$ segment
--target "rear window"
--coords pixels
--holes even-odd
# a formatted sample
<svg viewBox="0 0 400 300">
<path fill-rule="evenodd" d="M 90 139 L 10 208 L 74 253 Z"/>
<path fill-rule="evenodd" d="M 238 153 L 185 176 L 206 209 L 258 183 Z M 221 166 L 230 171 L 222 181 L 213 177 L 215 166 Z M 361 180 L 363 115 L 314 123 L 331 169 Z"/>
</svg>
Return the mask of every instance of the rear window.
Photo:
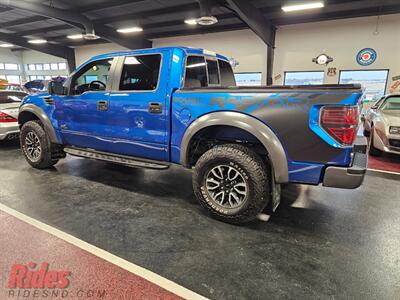
<svg viewBox="0 0 400 300">
<path fill-rule="evenodd" d="M 1 92 L 0 95 L 0 104 L 10 103 L 17 102 L 21 102 L 23 98 L 28 94 L 24 93 L 21 93 L 5 92 Z"/>
<path fill-rule="evenodd" d="M 382 110 L 400 110 L 400 97 L 389 97 L 383 105 Z"/>
<path fill-rule="evenodd" d="M 188 56 L 187 59 L 186 66 L 185 85 L 184 83 L 185 88 L 194 88 L 207 87 L 208 85 L 207 73 L 206 64 L 204 57 L 200 56 Z"/>
<path fill-rule="evenodd" d="M 156 55 L 151 55 L 129 56 L 125 58 L 123 68 L 119 90 L 134 90 L 145 91 L 154 90 L 157 88 L 159 76 L 161 61 L 161 54 L 154 54 Z"/>
<path fill-rule="evenodd" d="M 220 74 L 221 84 L 223 86 L 236 86 L 236 83 L 232 67 L 229 62 L 221 60 L 218 60 Z"/>
<path fill-rule="evenodd" d="M 208 80 L 209 85 L 219 85 L 220 83 L 218 67 L 218 62 L 215 60 L 213 60 L 207 59 Z"/>
</svg>

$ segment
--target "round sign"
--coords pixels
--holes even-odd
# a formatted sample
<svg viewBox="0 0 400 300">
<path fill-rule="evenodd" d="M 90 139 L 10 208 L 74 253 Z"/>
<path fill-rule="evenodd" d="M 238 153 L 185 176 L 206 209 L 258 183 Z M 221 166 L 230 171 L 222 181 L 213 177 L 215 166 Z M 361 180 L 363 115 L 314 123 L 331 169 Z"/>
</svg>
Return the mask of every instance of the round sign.
<svg viewBox="0 0 400 300">
<path fill-rule="evenodd" d="M 366 66 L 370 65 L 375 62 L 376 58 L 377 58 L 377 54 L 375 50 L 371 48 L 365 48 L 358 52 L 356 59 L 358 64 L 362 66 Z"/>
</svg>

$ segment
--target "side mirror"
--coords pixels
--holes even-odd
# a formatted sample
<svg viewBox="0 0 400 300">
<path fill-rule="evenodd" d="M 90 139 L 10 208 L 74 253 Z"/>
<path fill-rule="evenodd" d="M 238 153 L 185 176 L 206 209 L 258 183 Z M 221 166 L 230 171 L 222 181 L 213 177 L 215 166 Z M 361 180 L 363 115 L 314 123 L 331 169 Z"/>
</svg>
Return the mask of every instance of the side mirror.
<svg viewBox="0 0 400 300">
<path fill-rule="evenodd" d="M 64 88 L 62 83 L 58 81 L 50 81 L 48 84 L 48 93 L 52 95 L 63 95 L 64 93 Z"/>
</svg>

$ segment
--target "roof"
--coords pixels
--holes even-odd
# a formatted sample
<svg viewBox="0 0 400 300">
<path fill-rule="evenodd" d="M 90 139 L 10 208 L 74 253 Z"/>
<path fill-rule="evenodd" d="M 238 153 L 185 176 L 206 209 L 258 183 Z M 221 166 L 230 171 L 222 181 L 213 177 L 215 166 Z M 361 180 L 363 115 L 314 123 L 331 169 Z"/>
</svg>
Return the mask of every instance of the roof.
<svg viewBox="0 0 400 300">
<path fill-rule="evenodd" d="M 95 60 L 108 58 L 117 56 L 136 55 L 161 52 L 162 51 L 173 51 L 177 49 L 189 54 L 197 55 L 214 56 L 224 60 L 229 61 L 229 58 L 221 54 L 216 53 L 200 48 L 196 48 L 177 46 L 175 47 L 165 47 L 153 48 L 139 49 L 120 52 L 115 52 L 98 55 L 91 58 L 87 62 Z"/>
</svg>

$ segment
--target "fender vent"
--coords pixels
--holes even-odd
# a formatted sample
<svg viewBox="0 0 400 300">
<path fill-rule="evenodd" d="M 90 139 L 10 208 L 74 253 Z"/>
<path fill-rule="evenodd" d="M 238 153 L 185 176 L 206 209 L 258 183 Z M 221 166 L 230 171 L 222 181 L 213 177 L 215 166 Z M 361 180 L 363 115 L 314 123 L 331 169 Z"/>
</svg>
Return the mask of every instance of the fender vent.
<svg viewBox="0 0 400 300">
<path fill-rule="evenodd" d="M 46 104 L 49 105 L 54 105 L 54 99 L 51 97 L 45 97 L 43 98 Z"/>
</svg>

